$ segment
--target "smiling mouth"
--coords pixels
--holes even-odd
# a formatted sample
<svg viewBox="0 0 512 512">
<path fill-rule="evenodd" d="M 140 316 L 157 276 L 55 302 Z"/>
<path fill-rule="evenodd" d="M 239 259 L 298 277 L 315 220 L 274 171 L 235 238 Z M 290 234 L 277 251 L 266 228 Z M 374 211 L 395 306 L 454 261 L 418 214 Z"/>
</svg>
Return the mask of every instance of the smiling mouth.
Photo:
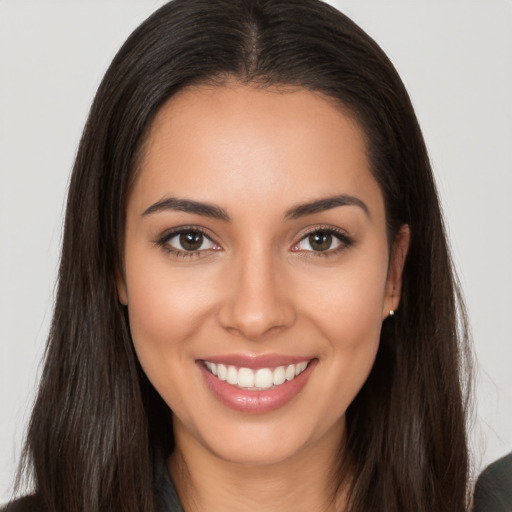
<svg viewBox="0 0 512 512">
<path fill-rule="evenodd" d="M 203 363 L 207 370 L 220 380 L 244 390 L 257 391 L 264 391 L 283 384 L 288 381 L 292 381 L 306 369 L 311 360 L 304 361 L 296 364 L 291 364 L 274 368 L 265 368 L 253 369 L 242 367 L 238 367 L 231 365 L 225 365 L 204 360 Z"/>
</svg>

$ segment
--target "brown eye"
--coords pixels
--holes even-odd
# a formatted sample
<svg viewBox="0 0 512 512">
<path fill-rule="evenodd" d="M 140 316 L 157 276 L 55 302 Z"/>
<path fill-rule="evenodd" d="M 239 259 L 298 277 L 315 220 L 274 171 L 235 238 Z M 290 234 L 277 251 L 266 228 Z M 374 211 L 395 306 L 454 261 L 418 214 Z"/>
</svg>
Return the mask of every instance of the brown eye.
<svg viewBox="0 0 512 512">
<path fill-rule="evenodd" d="M 304 236 L 292 249 L 293 252 L 316 253 L 319 255 L 335 255 L 340 251 L 353 245 L 353 239 L 343 232 L 334 229 L 324 228 L 320 228 L 304 235 Z"/>
<path fill-rule="evenodd" d="M 331 233 L 324 231 L 318 231 L 313 233 L 308 236 L 308 241 L 311 248 L 314 251 L 320 252 L 321 251 L 326 251 L 332 248 L 333 240 L 333 236 Z"/>
<path fill-rule="evenodd" d="M 158 244 L 167 249 L 179 254 L 186 255 L 199 254 L 204 251 L 219 250 L 219 246 L 216 244 L 206 235 L 202 231 L 193 229 L 186 229 L 184 230 L 176 231 L 173 233 L 164 235 L 158 242 Z"/>
<path fill-rule="evenodd" d="M 188 251 L 195 251 L 199 249 L 203 244 L 204 236 L 201 232 L 193 231 L 182 233 L 179 236 L 179 242 L 183 250 Z"/>
</svg>

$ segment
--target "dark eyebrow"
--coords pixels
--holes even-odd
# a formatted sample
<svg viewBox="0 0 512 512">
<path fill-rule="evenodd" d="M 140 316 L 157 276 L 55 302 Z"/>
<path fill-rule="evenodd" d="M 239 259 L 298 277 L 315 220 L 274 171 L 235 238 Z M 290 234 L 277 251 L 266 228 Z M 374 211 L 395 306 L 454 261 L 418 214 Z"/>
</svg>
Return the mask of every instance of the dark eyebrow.
<svg viewBox="0 0 512 512">
<path fill-rule="evenodd" d="M 211 204 L 184 199 L 170 197 L 166 197 L 149 206 L 142 214 L 143 216 L 167 210 L 171 210 L 187 212 L 195 214 L 225 221 L 229 221 L 230 220 L 229 216 L 225 210 L 217 206 Z"/>
<path fill-rule="evenodd" d="M 285 219 L 295 219 L 300 217 L 317 213 L 341 206 L 355 206 L 359 207 L 370 217 L 368 208 L 363 201 L 353 196 L 341 194 L 341 195 L 334 196 L 313 201 L 308 203 L 300 204 L 288 210 L 285 215 Z"/>
</svg>

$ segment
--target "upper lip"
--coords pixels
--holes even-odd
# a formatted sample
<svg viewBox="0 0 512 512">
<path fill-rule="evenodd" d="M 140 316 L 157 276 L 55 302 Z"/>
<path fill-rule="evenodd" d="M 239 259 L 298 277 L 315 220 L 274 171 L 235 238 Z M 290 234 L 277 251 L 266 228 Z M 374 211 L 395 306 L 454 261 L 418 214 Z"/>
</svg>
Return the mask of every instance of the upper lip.
<svg viewBox="0 0 512 512">
<path fill-rule="evenodd" d="M 310 356 L 297 356 L 277 354 L 247 355 L 243 354 L 225 354 L 205 357 L 200 360 L 214 363 L 254 369 L 265 368 L 272 368 L 309 361 L 314 358 Z"/>
</svg>

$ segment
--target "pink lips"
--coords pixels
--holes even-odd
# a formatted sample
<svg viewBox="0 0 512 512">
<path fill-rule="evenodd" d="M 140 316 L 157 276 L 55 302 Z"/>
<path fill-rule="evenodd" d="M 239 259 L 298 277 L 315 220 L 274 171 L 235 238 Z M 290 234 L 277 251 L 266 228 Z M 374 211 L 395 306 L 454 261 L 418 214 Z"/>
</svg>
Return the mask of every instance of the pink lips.
<svg viewBox="0 0 512 512">
<path fill-rule="evenodd" d="M 197 363 L 208 387 L 219 401 L 229 408 L 241 412 L 259 414 L 275 410 L 283 406 L 293 399 L 304 387 L 318 361 L 313 359 L 305 370 L 293 379 L 282 384 L 265 390 L 254 390 L 242 389 L 221 380 L 207 370 L 203 360 L 198 360 Z M 273 355 L 258 356 L 253 358 L 239 355 L 207 358 L 210 362 L 254 369 L 261 368 L 271 368 L 286 365 L 299 363 L 308 359 L 303 357 L 288 357 L 284 360 L 283 356 Z"/>
</svg>

